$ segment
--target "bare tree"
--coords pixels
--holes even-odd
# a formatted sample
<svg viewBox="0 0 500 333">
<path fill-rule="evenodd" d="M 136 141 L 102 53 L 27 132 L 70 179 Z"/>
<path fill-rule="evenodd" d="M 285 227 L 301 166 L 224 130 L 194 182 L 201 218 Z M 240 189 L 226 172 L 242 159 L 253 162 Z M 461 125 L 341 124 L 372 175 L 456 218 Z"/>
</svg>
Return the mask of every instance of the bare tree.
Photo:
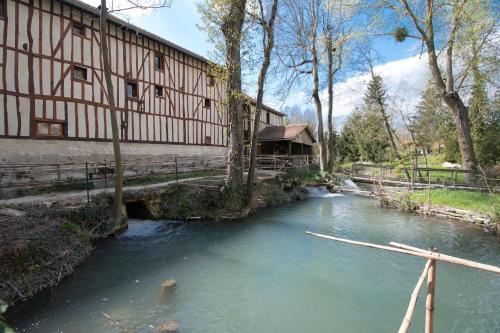
<svg viewBox="0 0 500 333">
<path fill-rule="evenodd" d="M 327 144 L 328 157 L 327 164 L 327 171 L 332 172 L 334 168 L 335 154 L 335 132 L 333 120 L 333 108 L 334 86 L 335 76 L 342 66 L 344 44 L 347 42 L 349 29 L 346 26 L 346 17 L 348 21 L 348 16 L 352 16 L 353 11 L 350 9 L 351 15 L 345 15 L 344 10 L 344 0 L 331 0 L 326 3 L 323 15 L 323 42 L 326 54 L 327 70 L 326 76 L 328 97 L 327 128 L 328 133 Z"/>
<path fill-rule="evenodd" d="M 223 18 L 221 29 L 224 37 L 226 49 L 226 67 L 228 79 L 227 89 L 228 101 L 228 112 L 230 136 L 230 150 L 228 159 L 227 182 L 229 193 L 229 205 L 236 209 L 240 209 L 243 202 L 243 174 L 244 164 L 243 121 L 243 102 L 241 76 L 241 46 L 242 30 L 245 17 L 246 0 L 229 0 L 227 10 Z"/>
<path fill-rule="evenodd" d="M 318 138 L 320 169 L 324 171 L 327 165 L 327 152 L 323 126 L 323 122 L 322 105 L 320 97 L 320 72 L 321 68 L 320 63 L 320 45 L 321 17 L 323 9 L 323 0 L 285 0 L 286 10 L 281 17 L 282 31 L 280 35 L 279 48 L 277 55 L 285 70 L 283 77 L 282 91 L 291 91 L 294 85 L 302 85 L 306 84 L 306 90 L 310 92 L 310 96 L 314 102 L 317 116 L 317 121 L 316 125 Z"/>
<path fill-rule="evenodd" d="M 467 0 L 440 1 L 436 0 L 426 0 L 424 6 L 419 0 L 417 4 L 412 4 L 407 0 L 385 1 L 390 8 L 409 18 L 426 47 L 429 66 L 433 79 L 434 84 L 444 102 L 450 107 L 454 115 L 462 161 L 463 169 L 476 171 L 476 159 L 472 139 L 468 111 L 462 98 L 459 94 L 455 81 L 454 70 L 456 66 L 454 62 L 454 48 L 458 32 L 461 27 L 464 16 L 464 10 Z M 445 67 L 444 71 L 440 68 L 436 48 L 435 26 L 434 21 L 439 17 L 443 21 L 443 25 L 447 25 L 447 29 L 441 27 L 440 31 L 447 31 L 444 44 L 444 52 Z M 472 181 L 468 172 L 466 181 Z M 403 40 L 407 33 L 401 36 Z"/>
<path fill-rule="evenodd" d="M 228 155 L 226 179 L 227 207 L 236 210 L 242 209 L 244 195 L 243 169 L 244 157 L 243 125 L 244 111 L 243 104 L 245 99 L 242 93 L 242 52 L 244 33 L 244 28 L 247 0 L 204 0 L 198 3 L 198 8 L 203 24 L 201 28 L 206 31 L 209 38 L 215 46 L 215 52 L 216 62 L 224 62 L 225 66 L 220 79 L 226 82 L 226 105 L 228 114 L 229 144 L 230 149 Z"/>
<path fill-rule="evenodd" d="M 271 61 L 271 56 L 274 45 L 274 25 L 278 9 L 278 0 L 272 0 L 269 19 L 266 18 L 266 14 L 263 2 L 263 0 L 258 0 L 259 8 L 259 14 L 257 19 L 262 28 L 263 59 L 258 78 L 258 85 L 256 107 L 254 118 L 253 131 L 251 141 L 251 148 L 247 180 L 246 199 L 247 204 L 251 203 L 253 196 L 254 179 L 256 160 L 259 128 L 263 102 L 265 80 Z"/>
<path fill-rule="evenodd" d="M 115 160 L 115 182 L 114 195 L 113 218 L 116 227 L 122 223 L 124 217 L 122 208 L 123 202 L 123 167 L 120 144 L 120 136 L 116 112 L 116 107 L 110 62 L 110 56 L 108 44 L 108 14 L 114 10 L 108 10 L 106 0 L 101 0 L 100 11 L 100 32 L 101 54 L 103 61 L 103 69 L 106 85 L 106 94 L 110 111 L 114 158 Z M 114 11 L 121 11 L 139 8 L 145 10 L 165 7 L 169 6 L 170 2 L 165 0 L 157 1 L 158 0 L 146 1 L 141 1 L 141 4 L 128 0 L 131 5 Z"/>
<path fill-rule="evenodd" d="M 321 172 L 325 170 L 327 165 L 327 153 L 326 144 L 324 136 L 322 110 L 322 106 L 319 94 L 319 68 L 318 45 L 318 18 L 320 10 L 320 0 L 310 0 L 309 7 L 311 22 L 310 37 L 311 53 L 313 84 L 312 97 L 316 107 L 318 122 L 317 122 L 320 168 Z"/>
</svg>

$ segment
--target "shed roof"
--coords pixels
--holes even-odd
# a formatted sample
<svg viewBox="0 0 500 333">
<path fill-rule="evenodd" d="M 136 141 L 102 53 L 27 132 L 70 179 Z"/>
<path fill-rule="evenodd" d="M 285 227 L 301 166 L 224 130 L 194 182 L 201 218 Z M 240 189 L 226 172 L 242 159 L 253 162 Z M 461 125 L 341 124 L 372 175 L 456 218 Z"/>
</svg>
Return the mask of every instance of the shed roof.
<svg viewBox="0 0 500 333">
<path fill-rule="evenodd" d="M 273 126 L 265 128 L 259 133 L 259 141 L 293 141 L 298 135 L 304 131 L 306 131 L 311 138 L 313 142 L 316 142 L 316 139 L 312 131 L 307 124 L 291 124 L 293 125 L 279 126 Z"/>
</svg>

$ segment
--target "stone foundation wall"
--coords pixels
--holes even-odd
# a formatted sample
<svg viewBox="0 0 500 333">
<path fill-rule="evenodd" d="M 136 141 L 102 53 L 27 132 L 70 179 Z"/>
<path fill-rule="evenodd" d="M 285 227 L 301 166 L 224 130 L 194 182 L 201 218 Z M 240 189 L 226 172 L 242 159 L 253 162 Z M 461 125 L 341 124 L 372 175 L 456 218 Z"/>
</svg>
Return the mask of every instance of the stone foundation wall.
<svg viewBox="0 0 500 333">
<path fill-rule="evenodd" d="M 10 139 L 0 138 L 0 164 L 48 163 L 70 163 L 92 161 L 94 162 L 113 159 L 113 147 L 111 142 L 72 141 L 66 140 L 42 140 L 20 139 Z M 227 154 L 228 148 L 226 147 L 175 144 L 125 143 L 121 143 L 121 149 L 124 159 L 151 158 L 166 156 L 222 156 Z"/>
</svg>

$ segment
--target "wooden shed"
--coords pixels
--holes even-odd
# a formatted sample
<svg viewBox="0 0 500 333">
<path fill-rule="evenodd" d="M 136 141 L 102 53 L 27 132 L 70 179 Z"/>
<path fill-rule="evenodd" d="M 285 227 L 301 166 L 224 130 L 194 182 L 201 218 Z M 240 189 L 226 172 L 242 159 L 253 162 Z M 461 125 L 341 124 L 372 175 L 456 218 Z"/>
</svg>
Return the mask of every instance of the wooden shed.
<svg viewBox="0 0 500 333">
<path fill-rule="evenodd" d="M 259 154 L 264 155 L 312 155 L 313 151 L 313 146 L 316 141 L 316 139 L 311 129 L 305 124 L 292 124 L 294 125 L 278 126 L 273 126 L 265 128 L 259 133 Z"/>
</svg>

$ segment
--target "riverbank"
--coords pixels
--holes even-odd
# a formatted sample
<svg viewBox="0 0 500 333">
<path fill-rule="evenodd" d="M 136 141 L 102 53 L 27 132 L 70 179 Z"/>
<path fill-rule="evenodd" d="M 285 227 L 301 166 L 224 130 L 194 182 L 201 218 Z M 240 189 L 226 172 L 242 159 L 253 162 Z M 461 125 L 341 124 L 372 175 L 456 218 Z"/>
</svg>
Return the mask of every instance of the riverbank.
<svg viewBox="0 0 500 333">
<path fill-rule="evenodd" d="M 453 190 L 433 189 L 429 191 L 415 191 L 411 193 L 395 192 L 388 192 L 378 193 L 376 196 L 381 207 L 391 208 L 423 215 L 441 217 L 481 226 L 487 233 L 500 234 L 500 205 L 500 195 L 459 190 Z"/>
<path fill-rule="evenodd" d="M 42 290 L 56 285 L 73 272 L 75 268 L 86 260 L 92 251 L 95 241 L 111 236 L 127 228 L 126 220 L 121 226 L 111 224 L 112 191 L 101 191 L 91 194 L 90 202 L 86 203 L 86 197 L 74 194 L 50 196 L 45 201 L 42 197 L 30 202 L 23 200 L 16 200 L 0 208 L 0 294 L 0 299 L 11 305 L 27 300 Z M 270 177 L 262 177 L 256 186 L 255 199 L 248 211 L 242 212 L 229 211 L 225 205 L 225 194 L 218 186 L 200 182 L 170 182 L 160 186 L 156 185 L 129 187 L 124 194 L 124 211 L 129 217 L 153 219 L 198 220 L 216 221 L 237 219 L 266 207 L 270 207 L 305 198 L 306 194 L 300 186 L 300 179 L 279 175 Z"/>
</svg>

